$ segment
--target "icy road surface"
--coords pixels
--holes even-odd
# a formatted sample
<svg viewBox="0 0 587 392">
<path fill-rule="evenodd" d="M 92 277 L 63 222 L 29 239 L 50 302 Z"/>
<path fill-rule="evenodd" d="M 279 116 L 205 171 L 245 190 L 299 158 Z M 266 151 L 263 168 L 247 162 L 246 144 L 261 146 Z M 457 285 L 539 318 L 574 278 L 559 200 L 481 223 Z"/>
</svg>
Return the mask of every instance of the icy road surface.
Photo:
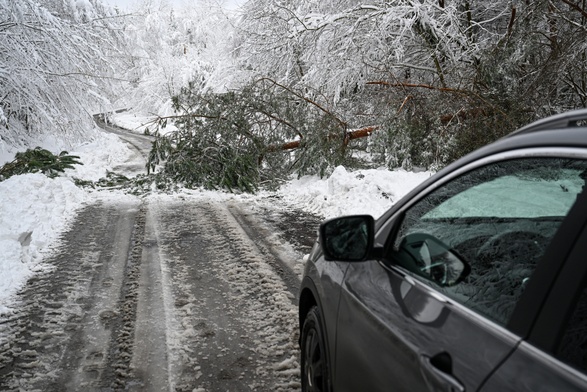
<svg viewBox="0 0 587 392">
<path fill-rule="evenodd" d="M 141 391 L 287 391 L 299 389 L 297 312 L 296 299 L 302 265 L 300 247 L 289 243 L 283 230 L 287 227 L 292 236 L 294 224 L 307 234 L 290 238 L 304 242 L 306 252 L 315 232 L 316 218 L 296 214 L 295 219 L 265 209 L 261 217 L 234 201 L 223 202 L 202 196 L 169 197 L 160 195 L 142 199 L 129 197 L 125 203 L 104 201 L 84 209 L 63 239 L 61 248 L 48 262 L 55 269 L 30 281 L 22 293 L 19 310 L 0 323 L 0 390 L 87 391 L 124 390 Z"/>
</svg>

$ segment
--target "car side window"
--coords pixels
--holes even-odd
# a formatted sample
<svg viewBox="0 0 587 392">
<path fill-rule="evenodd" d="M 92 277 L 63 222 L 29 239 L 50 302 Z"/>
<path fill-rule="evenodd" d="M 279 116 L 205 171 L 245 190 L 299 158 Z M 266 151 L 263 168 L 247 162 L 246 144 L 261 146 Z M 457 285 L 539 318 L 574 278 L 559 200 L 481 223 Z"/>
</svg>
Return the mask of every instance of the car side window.
<svg viewBox="0 0 587 392">
<path fill-rule="evenodd" d="M 467 173 L 443 185 L 422 198 L 405 212 L 400 225 L 388 242 L 388 253 L 390 261 L 402 267 L 415 277 L 431 284 L 447 296 L 498 323 L 506 326 L 515 306 L 535 268 L 561 223 L 585 185 L 587 164 L 584 160 L 549 158 L 524 158 L 490 164 Z"/>
</svg>

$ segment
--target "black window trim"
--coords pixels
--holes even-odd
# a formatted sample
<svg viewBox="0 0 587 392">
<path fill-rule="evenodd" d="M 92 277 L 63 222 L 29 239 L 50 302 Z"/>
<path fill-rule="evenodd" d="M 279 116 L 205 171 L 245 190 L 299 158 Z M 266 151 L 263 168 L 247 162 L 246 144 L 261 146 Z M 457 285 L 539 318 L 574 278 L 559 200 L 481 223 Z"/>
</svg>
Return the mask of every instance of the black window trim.
<svg viewBox="0 0 587 392">
<path fill-rule="evenodd" d="M 564 260 L 560 254 L 551 255 L 565 261 L 561 262 L 556 275 L 556 279 L 531 331 L 528 341 L 543 350 L 554 355 L 566 330 L 567 324 L 574 311 L 576 304 L 587 281 L 587 264 L 586 260 L 587 250 L 587 242 L 578 240 L 587 237 L 587 192 L 583 192 L 578 199 L 571 212 L 575 215 L 565 228 L 561 227 L 559 231 L 566 241 L 571 243 L 571 249 L 564 256 Z M 572 230 L 578 234 L 574 236 L 566 236 L 563 229 Z M 555 253 L 557 249 L 548 249 Z"/>
<path fill-rule="evenodd" d="M 575 228 L 578 224 L 583 225 L 585 220 L 580 216 L 576 216 L 574 210 L 582 204 L 587 208 L 587 192 L 582 192 L 579 198 L 583 203 L 575 203 L 563 221 L 537 266 L 533 276 L 517 304 L 506 327 L 510 332 L 524 339 L 528 337 L 552 288 L 561 269 L 561 265 L 557 262 L 561 254 L 568 255 L 575 241 L 571 241 L 562 234 Z M 381 243 L 384 237 L 386 250 L 391 244 L 393 235 L 397 230 L 403 219 L 405 212 L 429 194 L 459 176 L 471 171 L 491 164 L 515 159 L 536 158 L 558 158 L 587 160 L 587 152 L 584 148 L 564 147 L 538 147 L 520 149 L 501 152 L 485 157 L 456 168 L 439 179 L 435 181 L 408 200 L 393 207 L 390 212 L 382 216 L 385 220 L 379 228 L 376 234 L 376 243 Z M 502 329 L 502 326 L 447 297 L 447 303 L 458 305 L 469 313 L 486 321 Z M 406 273 L 400 266 L 386 266 L 405 276 Z M 436 290 L 430 285 L 426 285 L 429 289 L 444 297 L 444 295 Z"/>
</svg>

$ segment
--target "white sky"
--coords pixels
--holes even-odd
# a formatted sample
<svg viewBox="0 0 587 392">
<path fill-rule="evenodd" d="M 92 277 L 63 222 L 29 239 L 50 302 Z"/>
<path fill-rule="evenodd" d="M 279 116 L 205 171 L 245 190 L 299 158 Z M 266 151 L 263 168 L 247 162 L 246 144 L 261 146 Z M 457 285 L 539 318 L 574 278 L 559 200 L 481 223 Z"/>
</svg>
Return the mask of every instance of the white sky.
<svg viewBox="0 0 587 392">
<path fill-rule="evenodd" d="M 101 0 L 105 3 L 123 8 L 139 3 L 144 0 Z M 247 0 L 217 0 L 218 3 L 223 5 L 229 9 L 236 9 L 240 6 L 244 4 Z M 175 6 L 181 7 L 183 5 L 192 3 L 197 3 L 198 0 L 166 0 Z"/>
</svg>

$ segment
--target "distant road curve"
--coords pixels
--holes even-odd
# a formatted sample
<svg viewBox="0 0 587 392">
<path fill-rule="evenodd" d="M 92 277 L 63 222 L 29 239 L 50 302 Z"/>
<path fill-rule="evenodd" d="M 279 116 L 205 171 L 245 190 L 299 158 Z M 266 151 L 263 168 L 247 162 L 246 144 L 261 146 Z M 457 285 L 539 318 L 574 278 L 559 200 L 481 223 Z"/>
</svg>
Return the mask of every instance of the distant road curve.
<svg viewBox="0 0 587 392">
<path fill-rule="evenodd" d="M 127 174 L 132 175 L 146 172 L 146 164 L 152 147 L 152 143 L 155 139 L 155 137 L 134 132 L 103 121 L 103 115 L 94 115 L 94 120 L 99 127 L 105 131 L 116 135 L 122 140 L 127 143 L 133 152 L 133 154 L 127 163 L 114 169 L 128 172 Z"/>
</svg>

